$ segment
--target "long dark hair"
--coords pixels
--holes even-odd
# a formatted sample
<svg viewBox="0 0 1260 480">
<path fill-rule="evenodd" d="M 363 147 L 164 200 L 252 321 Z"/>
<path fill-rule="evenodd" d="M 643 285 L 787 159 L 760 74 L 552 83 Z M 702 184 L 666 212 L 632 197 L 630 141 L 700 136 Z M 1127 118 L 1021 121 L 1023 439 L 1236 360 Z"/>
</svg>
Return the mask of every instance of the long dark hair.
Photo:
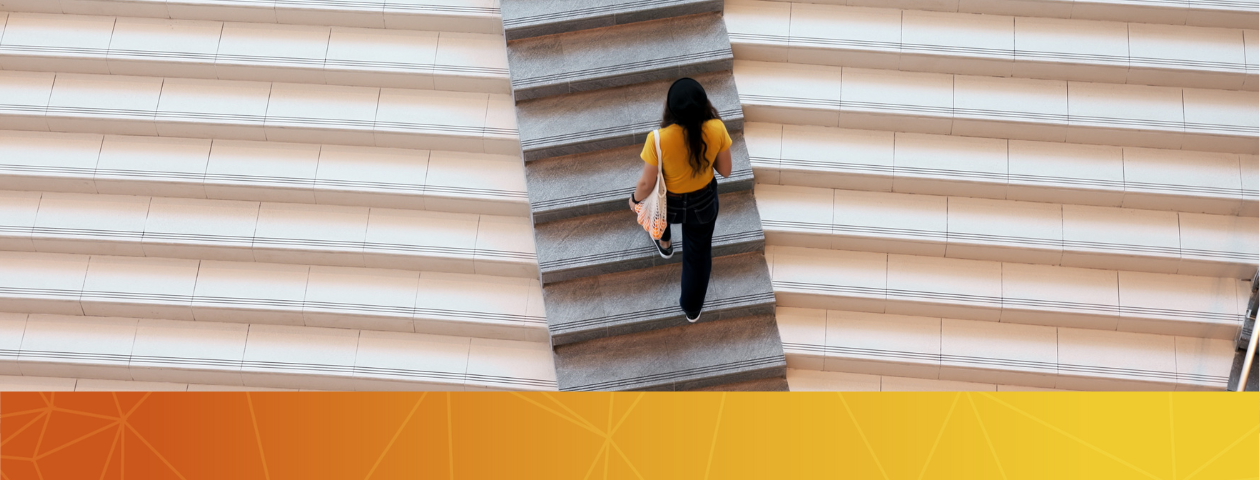
<svg viewBox="0 0 1260 480">
<path fill-rule="evenodd" d="M 720 118 L 718 111 L 711 104 L 703 87 L 693 78 L 681 78 L 674 82 L 669 89 L 660 126 L 664 128 L 676 124 L 684 129 L 689 158 L 693 177 L 699 175 L 706 167 L 707 146 L 703 137 L 703 126 L 707 121 Z"/>
</svg>

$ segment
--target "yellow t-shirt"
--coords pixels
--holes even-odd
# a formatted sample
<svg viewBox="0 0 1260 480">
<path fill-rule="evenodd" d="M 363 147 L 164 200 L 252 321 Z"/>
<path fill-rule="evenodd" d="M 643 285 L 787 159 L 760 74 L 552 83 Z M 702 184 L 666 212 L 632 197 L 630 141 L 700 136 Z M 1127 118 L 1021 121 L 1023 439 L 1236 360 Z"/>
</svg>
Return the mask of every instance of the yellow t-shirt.
<svg viewBox="0 0 1260 480">
<path fill-rule="evenodd" d="M 705 156 L 706 167 L 693 177 L 684 130 L 680 125 L 672 125 L 660 130 L 662 155 L 665 159 L 664 168 L 664 175 L 667 191 L 675 193 L 686 193 L 695 191 L 707 186 L 714 177 L 713 163 L 719 153 L 730 148 L 732 141 L 723 122 L 714 118 L 703 125 L 703 137 L 706 145 Z M 657 165 L 655 142 L 653 133 L 649 133 L 641 157 L 647 163 L 653 166 Z"/>
</svg>

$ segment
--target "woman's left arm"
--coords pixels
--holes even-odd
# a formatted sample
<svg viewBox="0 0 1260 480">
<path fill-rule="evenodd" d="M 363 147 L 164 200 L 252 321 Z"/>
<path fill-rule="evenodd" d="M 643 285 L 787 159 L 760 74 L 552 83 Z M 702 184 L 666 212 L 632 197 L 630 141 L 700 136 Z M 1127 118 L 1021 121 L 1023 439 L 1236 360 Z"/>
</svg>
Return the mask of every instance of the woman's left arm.
<svg viewBox="0 0 1260 480">
<path fill-rule="evenodd" d="M 714 163 L 714 169 L 724 178 L 731 176 L 732 164 L 732 160 L 730 150 L 726 149 L 719 153 L 716 157 Z"/>
<path fill-rule="evenodd" d="M 657 166 L 644 162 L 643 170 L 640 179 L 638 180 L 631 204 L 631 208 L 633 208 L 634 201 L 642 202 L 653 190 L 656 186 L 657 176 Z"/>
</svg>

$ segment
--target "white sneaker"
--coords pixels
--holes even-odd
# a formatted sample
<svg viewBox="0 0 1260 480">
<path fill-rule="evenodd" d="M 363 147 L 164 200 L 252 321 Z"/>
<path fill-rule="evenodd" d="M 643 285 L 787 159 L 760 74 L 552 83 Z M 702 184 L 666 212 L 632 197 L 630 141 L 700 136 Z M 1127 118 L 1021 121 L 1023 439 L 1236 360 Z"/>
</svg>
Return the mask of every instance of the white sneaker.
<svg viewBox="0 0 1260 480">
<path fill-rule="evenodd" d="M 694 318 L 684 312 L 688 322 L 693 323 L 697 322 L 699 320 L 702 313 L 702 309 L 700 313 L 699 311 Z"/>
</svg>

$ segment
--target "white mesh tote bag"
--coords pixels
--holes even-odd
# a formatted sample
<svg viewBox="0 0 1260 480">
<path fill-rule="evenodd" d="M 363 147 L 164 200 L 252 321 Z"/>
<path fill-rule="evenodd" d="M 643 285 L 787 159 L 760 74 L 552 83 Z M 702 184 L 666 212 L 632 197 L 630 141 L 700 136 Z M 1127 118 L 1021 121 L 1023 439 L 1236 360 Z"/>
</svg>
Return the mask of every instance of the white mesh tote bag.
<svg viewBox="0 0 1260 480">
<path fill-rule="evenodd" d="M 663 175 L 663 161 L 659 137 L 660 129 L 653 131 L 658 169 L 655 188 L 653 193 L 633 207 L 637 215 L 637 221 L 648 233 L 653 240 L 659 240 L 668 226 L 667 218 L 666 187 Z"/>
</svg>

